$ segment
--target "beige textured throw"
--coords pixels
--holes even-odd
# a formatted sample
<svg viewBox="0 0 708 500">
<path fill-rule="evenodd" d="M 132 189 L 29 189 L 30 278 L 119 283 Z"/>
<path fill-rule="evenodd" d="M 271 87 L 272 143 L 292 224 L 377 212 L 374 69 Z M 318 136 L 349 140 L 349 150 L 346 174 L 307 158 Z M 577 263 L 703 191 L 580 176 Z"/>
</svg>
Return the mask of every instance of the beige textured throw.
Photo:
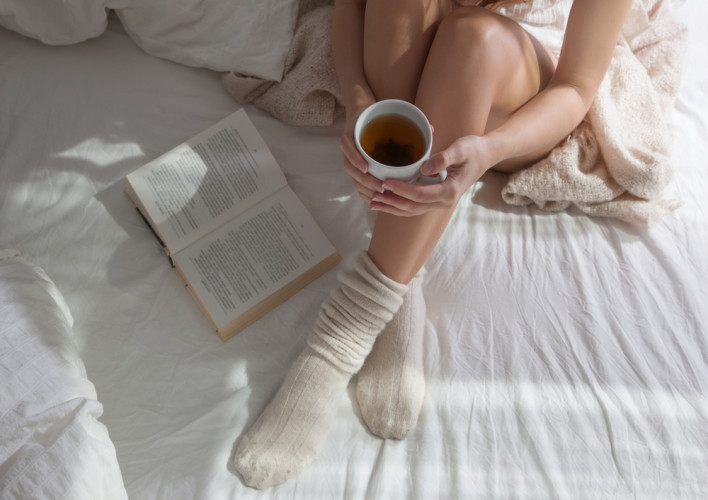
<svg viewBox="0 0 708 500">
<path fill-rule="evenodd" d="M 679 85 L 686 34 L 685 27 L 671 14 L 669 0 L 636 0 L 624 27 L 610 67 L 591 109 L 582 124 L 546 158 L 531 167 L 511 176 L 502 191 L 502 197 L 508 204 L 521 205 L 535 204 L 545 210 L 560 211 L 573 205 L 589 215 L 617 218 L 641 227 L 648 227 L 663 215 L 675 209 L 680 203 L 666 196 L 665 190 L 671 179 L 673 171 L 668 154 L 672 139 L 671 112 Z M 223 81 L 228 91 L 240 102 L 252 102 L 288 124 L 299 125 L 330 125 L 343 110 L 331 53 L 331 2 L 326 0 L 302 0 L 300 17 L 281 83 L 268 82 L 231 73 L 224 75 Z M 556 53 L 562 42 L 566 19 L 572 0 L 510 0 L 493 8 L 517 21 Z"/>
<path fill-rule="evenodd" d="M 344 110 L 331 51 L 331 28 L 333 8 L 331 0 L 300 0 L 299 15 L 290 51 L 285 61 L 284 74 L 281 82 L 274 82 L 230 72 L 222 75 L 222 81 L 227 91 L 240 103 L 251 103 L 263 109 L 285 123 L 293 125 L 311 125 L 320 126 L 331 125 Z"/>
<path fill-rule="evenodd" d="M 534 203 L 544 210 L 562 210 L 573 204 L 588 215 L 612 217 L 646 228 L 679 205 L 678 201 L 666 197 L 664 190 L 672 178 L 673 170 L 668 154 L 672 138 L 671 113 L 680 82 L 680 70 L 685 45 L 686 29 L 671 15 L 667 0 L 634 1 L 607 74 L 585 119 L 569 137 L 543 160 L 532 166 L 511 176 L 502 191 L 503 199 L 509 204 L 524 205 Z M 553 48 L 553 39 L 562 40 L 562 28 L 555 31 L 548 30 L 536 36 Z M 507 13 L 523 24 L 524 5 L 516 4 L 516 11 Z M 557 8 L 573 2 L 560 0 L 553 2 Z"/>
</svg>

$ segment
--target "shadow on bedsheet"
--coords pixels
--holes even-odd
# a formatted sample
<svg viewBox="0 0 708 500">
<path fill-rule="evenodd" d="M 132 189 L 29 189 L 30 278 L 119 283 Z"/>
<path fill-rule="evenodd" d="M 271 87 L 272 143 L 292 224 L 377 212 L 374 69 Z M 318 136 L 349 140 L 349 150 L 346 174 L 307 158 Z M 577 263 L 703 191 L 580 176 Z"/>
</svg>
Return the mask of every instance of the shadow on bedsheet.
<svg viewBox="0 0 708 500">
<path fill-rule="evenodd" d="M 131 444 L 145 441 L 158 450 L 165 441 L 163 468 L 170 475 L 186 469 L 194 471 L 186 478 L 174 477 L 175 487 L 191 480 L 198 482 L 188 486 L 204 496 L 215 486 L 205 480 L 215 474 L 235 488 L 241 485 L 232 464 L 233 447 L 243 433 L 255 420 L 280 384 L 292 362 L 304 345 L 304 338 L 310 332 L 321 303 L 334 285 L 336 271 L 328 273 L 226 342 L 220 340 L 168 261 L 161 247 L 124 195 L 122 177 L 95 196 L 122 236 L 106 255 L 105 277 L 124 299 L 113 305 L 134 318 L 124 324 L 118 357 L 130 360 L 155 387 L 140 386 L 123 367 L 114 366 L 107 379 L 127 380 L 136 386 L 133 392 L 126 388 L 116 389 L 132 400 L 128 406 L 133 415 L 122 413 L 122 408 L 108 408 L 117 414 L 110 425 L 123 433 L 117 441 L 118 453 L 126 456 L 126 475 L 129 493 L 150 478 L 150 474 L 134 468 L 132 464 L 158 459 L 154 450 L 146 451 Z M 362 221 L 355 225 L 350 218 L 361 210 L 358 198 L 349 196 L 348 183 L 330 178 L 325 171 L 317 180 L 323 187 L 314 190 L 327 194 L 320 199 L 308 199 L 308 205 L 319 204 L 320 223 L 324 228 L 346 217 L 351 231 L 334 236 L 339 245 L 353 248 L 366 242 L 366 224 Z M 170 441 L 198 449 L 187 452 L 188 459 L 182 458 Z M 310 182 L 306 177 L 290 177 L 295 190 L 300 182 Z M 139 418 L 145 425 L 127 429 L 127 424 Z M 346 260 L 351 252 L 343 252 Z"/>
<path fill-rule="evenodd" d="M 248 420 L 256 416 L 283 377 L 294 353 L 299 351 L 320 304 L 334 282 L 328 274 L 226 344 L 217 337 L 123 193 L 123 176 L 211 125 L 239 106 L 224 91 L 218 74 L 156 59 L 139 50 L 124 35 L 108 32 L 97 39 L 66 47 L 51 47 L 0 29 L 0 73 L 13 76 L 0 81 L 3 111 L 0 115 L 0 127 L 3 131 L 2 174 L 3 219 L 17 222 L 0 232 L 2 242 L 36 258 L 64 293 L 74 316 L 78 350 L 104 409 L 102 420 L 114 441 L 126 487 L 132 498 L 215 498 L 207 493 L 217 487 L 237 492 L 240 483 L 227 469 L 229 451 Z"/>
<path fill-rule="evenodd" d="M 382 473 L 394 464 L 422 478 L 436 469 L 415 451 L 419 443 L 442 442 L 446 446 L 426 451 L 442 464 L 446 458 L 473 472 L 495 463 L 499 482 L 509 481 L 502 471 L 524 465 L 524 474 L 538 482 L 548 470 L 564 470 L 568 477 L 548 479 L 549 492 L 562 485 L 573 491 L 588 478 L 599 481 L 594 464 L 611 462 L 619 472 L 601 477 L 624 477 L 627 484 L 608 486 L 608 492 L 643 491 L 628 476 L 655 486 L 652 478 L 661 478 L 666 488 L 682 486 L 675 478 L 699 476 L 701 461 L 692 440 L 700 444 L 700 373 L 674 375 L 671 360 L 688 359 L 688 366 L 699 367 L 700 338 L 692 337 L 694 355 L 670 340 L 678 330 L 691 331 L 691 323 L 673 324 L 659 311 L 661 304 L 637 304 L 631 295 L 632 289 L 660 286 L 665 297 L 682 302 L 681 287 L 658 273 L 643 278 L 630 257 L 638 248 L 623 249 L 626 240 L 641 241 L 641 235 L 607 238 L 618 227 L 580 215 L 536 213 L 536 209 L 503 206 L 493 179 L 477 190 L 434 256 L 425 292 L 430 311 L 426 336 L 427 396 L 419 425 L 407 442 L 389 444 L 370 435 L 361 421 L 351 394 L 339 406 L 343 416 L 327 450 L 295 481 L 287 482 L 277 492 L 300 491 L 335 462 L 343 467 L 336 454 L 349 433 L 357 433 L 359 445 L 369 454 L 351 458 L 345 469 Z M 119 355 L 138 365 L 152 364 L 149 377 L 155 388 L 142 387 L 123 370 L 110 377 L 128 381 L 128 388 L 115 388 L 129 402 L 130 415 L 109 405 L 106 425 L 116 429 L 119 460 L 123 454 L 128 491 L 169 478 L 178 487 L 207 495 L 218 484 L 230 484 L 233 492 L 243 487 L 232 465 L 235 446 L 274 394 L 304 342 L 322 300 L 335 281 L 330 275 L 224 344 L 208 332 L 206 322 L 166 262 L 162 251 L 139 219 L 126 206 L 119 181 L 96 196 L 129 237 L 113 250 L 108 281 L 135 300 L 147 300 L 134 284 L 157 283 L 149 292 L 149 313 L 134 318 Z M 490 273 L 499 281 L 473 289 L 467 284 L 477 276 L 473 265 L 459 273 L 456 258 L 471 258 L 486 267 L 509 263 L 481 253 L 461 256 L 453 248 L 459 233 L 474 242 L 474 228 L 514 239 L 545 255 L 527 270 L 523 264 L 510 266 L 509 275 Z M 498 289 L 513 290 L 520 283 L 524 299 L 501 304 Z M 658 450 L 652 439 L 641 441 L 659 432 L 671 443 L 666 450 Z M 585 259 L 598 258 L 598 276 L 587 276 Z M 139 471 L 135 463 L 160 463 L 160 471 Z M 661 475 L 650 468 L 633 470 L 644 463 L 664 463 Z M 663 330 L 642 332 L 642 315 L 650 325 L 663 325 Z M 589 476 L 558 464 L 584 464 Z M 372 450 L 388 455 L 388 464 L 378 463 Z M 513 455 L 503 448 L 508 440 L 515 442 Z M 142 266 L 137 258 L 148 249 L 150 256 Z M 131 262 L 133 279 L 124 265 Z M 148 451 L 136 444 L 150 442 Z M 469 432 L 461 443 L 460 430 Z M 577 311 L 585 311 L 581 322 Z M 551 436 L 563 436 L 558 443 Z"/>
</svg>

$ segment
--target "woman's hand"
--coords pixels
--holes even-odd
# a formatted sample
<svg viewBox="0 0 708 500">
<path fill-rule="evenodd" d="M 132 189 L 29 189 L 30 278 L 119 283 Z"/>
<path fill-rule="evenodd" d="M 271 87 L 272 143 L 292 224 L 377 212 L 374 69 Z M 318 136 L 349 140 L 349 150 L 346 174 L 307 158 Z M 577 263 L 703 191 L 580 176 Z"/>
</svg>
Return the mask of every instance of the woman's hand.
<svg viewBox="0 0 708 500">
<path fill-rule="evenodd" d="M 357 118 L 367 106 L 361 106 L 358 111 L 351 113 L 347 113 L 347 117 L 344 130 L 340 140 L 340 144 L 344 157 L 344 168 L 351 178 L 355 188 L 361 197 L 367 204 L 371 205 L 373 193 L 383 193 L 383 181 L 380 180 L 367 173 L 368 169 L 368 164 L 357 148 L 354 141 L 354 129 Z"/>
<path fill-rule="evenodd" d="M 488 160 L 487 144 L 483 137 L 470 135 L 457 139 L 447 148 L 432 156 L 422 165 L 422 173 L 431 177 L 447 169 L 447 178 L 443 183 L 421 185 L 390 179 L 382 182 L 383 192 L 372 189 L 369 205 L 371 209 L 389 213 L 399 216 L 412 216 L 419 215 L 434 209 L 447 208 L 455 206 L 464 192 L 472 186 L 492 165 Z"/>
</svg>

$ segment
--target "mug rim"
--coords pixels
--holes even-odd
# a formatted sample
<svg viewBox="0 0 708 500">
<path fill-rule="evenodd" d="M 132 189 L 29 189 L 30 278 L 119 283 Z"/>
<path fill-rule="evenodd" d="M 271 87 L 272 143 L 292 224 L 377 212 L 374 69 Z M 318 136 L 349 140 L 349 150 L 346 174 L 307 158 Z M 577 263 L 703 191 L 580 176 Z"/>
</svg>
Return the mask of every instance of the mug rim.
<svg viewBox="0 0 708 500">
<path fill-rule="evenodd" d="M 369 164 L 369 173 L 378 178 L 380 177 L 371 172 L 371 168 L 378 169 L 389 178 L 396 178 L 410 181 L 417 177 L 420 165 L 429 157 L 432 147 L 432 129 L 429 121 L 421 109 L 410 102 L 398 99 L 386 99 L 370 104 L 359 116 L 355 124 L 354 135 L 354 140 L 356 147 Z M 412 119 L 423 134 L 426 146 L 424 153 L 416 162 L 402 166 L 393 166 L 379 162 L 370 156 L 364 151 L 359 139 L 362 130 L 372 119 L 387 114 L 397 114 Z M 407 112 L 401 113 L 400 107 Z M 395 109 L 386 109 L 392 105 Z"/>
</svg>

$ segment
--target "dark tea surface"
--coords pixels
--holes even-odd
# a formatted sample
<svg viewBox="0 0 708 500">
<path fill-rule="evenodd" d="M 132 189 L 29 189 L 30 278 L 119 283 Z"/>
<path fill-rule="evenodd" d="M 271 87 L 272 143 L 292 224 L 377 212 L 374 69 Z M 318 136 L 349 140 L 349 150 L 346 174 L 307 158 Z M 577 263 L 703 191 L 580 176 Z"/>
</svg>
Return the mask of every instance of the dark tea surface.
<svg viewBox="0 0 708 500">
<path fill-rule="evenodd" d="M 360 138 L 361 146 L 368 155 L 380 163 L 391 166 L 405 166 L 416 162 L 425 154 L 425 139 L 423 134 L 414 122 L 406 117 L 395 114 L 388 114 L 376 117 L 366 124 L 362 131 Z"/>
</svg>

